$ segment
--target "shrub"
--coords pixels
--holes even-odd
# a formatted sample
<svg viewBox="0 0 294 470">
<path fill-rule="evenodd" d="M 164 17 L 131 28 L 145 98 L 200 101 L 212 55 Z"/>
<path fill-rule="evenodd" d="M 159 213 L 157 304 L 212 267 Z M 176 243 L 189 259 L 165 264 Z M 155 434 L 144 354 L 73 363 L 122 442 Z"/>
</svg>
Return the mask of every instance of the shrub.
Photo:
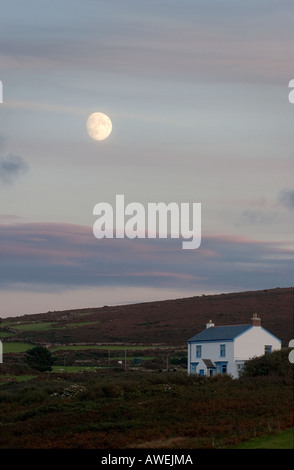
<svg viewBox="0 0 294 470">
<path fill-rule="evenodd" d="M 52 356 L 49 350 L 46 348 L 42 346 L 36 346 L 26 352 L 25 359 L 28 365 L 34 369 L 43 372 L 52 370 L 53 360 Z"/>
<path fill-rule="evenodd" d="M 285 348 L 278 351 L 258 357 L 253 358 L 245 363 L 244 370 L 242 376 L 249 377 L 265 376 L 274 375 L 284 377 L 293 377 L 294 366 L 290 362 L 288 358 L 289 353 L 290 349 Z"/>
</svg>

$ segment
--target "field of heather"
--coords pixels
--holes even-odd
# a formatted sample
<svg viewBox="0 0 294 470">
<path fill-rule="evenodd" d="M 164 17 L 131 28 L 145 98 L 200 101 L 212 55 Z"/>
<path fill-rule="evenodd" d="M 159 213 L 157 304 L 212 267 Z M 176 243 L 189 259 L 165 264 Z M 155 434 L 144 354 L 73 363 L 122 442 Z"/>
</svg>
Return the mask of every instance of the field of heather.
<svg viewBox="0 0 294 470">
<path fill-rule="evenodd" d="M 169 448 L 173 449 L 222 448 L 230 447 L 258 436 L 269 436 L 294 427 L 293 388 L 293 377 L 285 375 L 245 377 L 235 380 L 227 376 L 204 378 L 193 376 L 188 377 L 184 371 L 168 372 L 129 370 L 110 368 L 76 373 L 59 373 L 53 372 L 25 378 L 21 381 L 8 376 L 1 386 L 1 410 L 2 424 L 0 445 L 2 449 L 24 448 L 61 449 L 76 449 Z"/>
</svg>

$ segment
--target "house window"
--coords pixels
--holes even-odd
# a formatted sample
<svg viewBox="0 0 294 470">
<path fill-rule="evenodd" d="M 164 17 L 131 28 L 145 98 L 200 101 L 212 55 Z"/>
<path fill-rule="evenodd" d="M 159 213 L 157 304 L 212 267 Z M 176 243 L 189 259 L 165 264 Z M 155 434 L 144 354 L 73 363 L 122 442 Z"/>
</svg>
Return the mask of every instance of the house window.
<svg viewBox="0 0 294 470">
<path fill-rule="evenodd" d="M 216 367 L 216 373 L 219 374 L 226 374 L 227 372 L 227 362 L 217 362 L 215 363 Z"/>
<path fill-rule="evenodd" d="M 201 357 L 201 349 L 202 349 L 201 345 L 197 345 L 196 348 L 196 357 Z"/>
<path fill-rule="evenodd" d="M 265 354 L 270 354 L 272 351 L 272 345 L 265 345 Z"/>
<path fill-rule="evenodd" d="M 226 346 L 225 344 L 221 344 L 220 347 L 220 357 L 225 357 L 226 355 Z"/>
<path fill-rule="evenodd" d="M 200 369 L 199 371 L 199 375 L 202 376 L 204 376 L 204 369 Z"/>
</svg>

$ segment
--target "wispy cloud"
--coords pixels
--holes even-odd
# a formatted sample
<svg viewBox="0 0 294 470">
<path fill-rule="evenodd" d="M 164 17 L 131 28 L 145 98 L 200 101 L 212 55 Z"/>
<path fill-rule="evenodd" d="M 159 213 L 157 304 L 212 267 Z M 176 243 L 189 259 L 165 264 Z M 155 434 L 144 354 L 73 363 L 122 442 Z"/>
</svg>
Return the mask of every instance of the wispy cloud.
<svg viewBox="0 0 294 470">
<path fill-rule="evenodd" d="M 242 220 L 247 223 L 254 224 L 262 225 L 271 223 L 275 220 L 276 216 L 276 212 L 270 211 L 256 210 L 252 210 L 248 209 L 243 211 L 242 216 Z"/>
<path fill-rule="evenodd" d="M 294 190 L 290 189 L 284 189 L 279 192 L 278 197 L 279 202 L 286 207 L 292 209 L 294 209 Z"/>
<path fill-rule="evenodd" d="M 6 185 L 10 185 L 14 183 L 18 178 L 28 171 L 29 167 L 22 157 L 15 155 L 10 154 L 5 157 L 0 157 L 0 183 Z"/>
<path fill-rule="evenodd" d="M 0 225 L 0 289 L 5 290 L 22 285 L 42 287 L 44 290 L 77 289 L 88 287 L 111 287 L 120 286 L 154 288 L 160 289 L 164 288 L 188 290 L 217 290 L 254 289 L 282 285 L 290 285 L 293 278 L 293 262 L 294 252 L 282 244 L 252 240 L 242 237 L 204 236 L 201 247 L 197 250 L 182 250 L 180 241 L 175 239 L 106 239 L 98 240 L 94 238 L 91 227 L 56 223 L 30 224 L 22 223 L 11 225 Z"/>
<path fill-rule="evenodd" d="M 202 80 L 212 77 L 220 80 L 233 77 L 237 80 L 257 80 L 261 82 L 272 80 L 280 80 L 291 72 L 291 64 L 288 58 L 292 46 L 285 36 L 287 27 L 291 27 L 292 13 L 290 6 L 279 7 L 279 12 L 274 0 L 251 6 L 238 2 L 224 1 L 220 7 L 219 2 L 213 2 L 213 7 L 208 8 L 204 1 L 192 3 L 188 0 L 181 3 L 181 8 L 174 2 L 167 7 L 156 2 L 149 2 L 145 5 L 131 1 L 124 2 L 124 8 L 121 10 L 121 2 L 116 1 L 110 6 L 84 2 L 71 11 L 69 0 L 60 8 L 58 21 L 51 6 L 46 7 L 47 14 L 35 12 L 33 16 L 23 14 L 13 36 L 6 34 L 6 39 L 3 43 L 1 63 L 7 68 L 23 67 L 35 69 L 53 69 L 62 67 L 101 70 L 117 74 L 129 74 L 136 76 L 150 73 L 166 77 L 172 75 Z M 80 23 L 75 27 L 79 18 L 88 16 L 89 20 Z M 275 15 L 275 28 L 270 27 L 273 15 Z M 45 26 L 42 28 L 35 28 L 35 21 Z M 119 22 L 113 13 L 119 9 Z M 72 33 L 68 25 L 69 21 L 73 24 Z M 3 27 L 5 32 L 5 12 L 4 11 Z M 278 41 L 282 44 L 283 53 L 281 53 Z M 16 22 L 17 16 L 14 8 L 13 15 Z"/>
</svg>

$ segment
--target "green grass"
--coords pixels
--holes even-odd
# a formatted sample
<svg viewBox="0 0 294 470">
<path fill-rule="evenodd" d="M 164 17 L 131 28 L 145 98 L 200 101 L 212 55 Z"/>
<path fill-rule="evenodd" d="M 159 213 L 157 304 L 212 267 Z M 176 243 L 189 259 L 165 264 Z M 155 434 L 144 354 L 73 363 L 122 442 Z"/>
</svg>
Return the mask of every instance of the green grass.
<svg viewBox="0 0 294 470">
<path fill-rule="evenodd" d="M 12 327 L 13 327 L 13 326 L 15 323 L 7 321 L 2 321 L 1 317 L 0 319 L 0 324 L 1 328 Z"/>
<path fill-rule="evenodd" d="M 49 330 L 57 328 L 64 328 L 79 327 L 97 325 L 101 322 L 98 321 L 91 322 L 82 322 L 70 323 L 48 322 L 14 323 L 3 323 L 1 328 L 9 327 L 15 330 L 26 331 L 40 331 Z"/>
<path fill-rule="evenodd" d="M 68 323 L 67 322 L 64 326 L 67 328 L 68 327 L 77 327 L 90 326 L 97 325 L 101 323 L 100 321 L 94 321 L 92 322 L 86 321 L 84 322 Z"/>
<path fill-rule="evenodd" d="M 90 312 L 75 312 L 74 314 L 74 318 L 77 318 L 90 316 L 94 313 L 96 313 L 92 311 Z"/>
<path fill-rule="evenodd" d="M 6 353 L 18 353 L 27 351 L 27 350 L 32 348 L 33 346 L 32 344 L 23 342 L 3 342 L 3 352 L 4 356 Z"/>
<path fill-rule="evenodd" d="M 16 330 L 27 331 L 38 331 L 52 329 L 56 324 L 52 322 L 40 322 L 38 323 L 25 323 L 16 325 L 12 327 L 12 328 Z"/>
<path fill-rule="evenodd" d="M 52 371 L 55 372 L 63 372 L 70 373 L 88 371 L 95 371 L 98 369 L 104 368 L 108 368 L 110 366 L 105 364 L 106 365 L 92 366 L 88 366 L 84 365 L 76 366 L 58 365 L 52 366 Z M 123 363 L 119 365 L 122 367 L 125 365 L 124 358 L 116 358 L 110 360 L 111 367 L 119 366 L 118 362 L 119 360 Z M 129 369 L 130 365 L 130 360 L 132 362 L 131 366 L 135 366 L 134 361 L 134 357 L 130 358 L 127 358 L 127 366 Z M 154 359 L 152 358 L 141 358 L 144 359 Z"/>
<path fill-rule="evenodd" d="M 0 338 L 4 338 L 13 336 L 14 334 L 9 332 L 3 331 L 5 332 L 0 332 Z"/>
<path fill-rule="evenodd" d="M 36 377 L 35 375 L 3 375 L 1 384 L 3 384 L 12 380 L 19 382 L 27 381 L 32 379 Z"/>
<path fill-rule="evenodd" d="M 277 433 L 277 434 L 259 437 L 254 439 L 251 439 L 242 443 L 235 447 L 237 449 L 294 449 L 294 428 L 291 429 Z"/>
<path fill-rule="evenodd" d="M 63 366 L 59 365 L 61 366 L 53 366 L 52 368 L 52 372 L 58 373 L 62 372 L 71 373 L 87 371 L 96 371 L 97 367 L 93 366 Z"/>
<path fill-rule="evenodd" d="M 148 346 L 137 346 L 129 345 L 131 346 L 119 345 L 72 345 L 70 346 L 55 346 L 51 348 L 50 349 L 51 352 L 62 350 L 62 351 L 71 350 L 101 350 L 106 351 L 110 350 L 113 351 L 138 350 L 136 351 L 152 349 L 152 347 Z"/>
</svg>

